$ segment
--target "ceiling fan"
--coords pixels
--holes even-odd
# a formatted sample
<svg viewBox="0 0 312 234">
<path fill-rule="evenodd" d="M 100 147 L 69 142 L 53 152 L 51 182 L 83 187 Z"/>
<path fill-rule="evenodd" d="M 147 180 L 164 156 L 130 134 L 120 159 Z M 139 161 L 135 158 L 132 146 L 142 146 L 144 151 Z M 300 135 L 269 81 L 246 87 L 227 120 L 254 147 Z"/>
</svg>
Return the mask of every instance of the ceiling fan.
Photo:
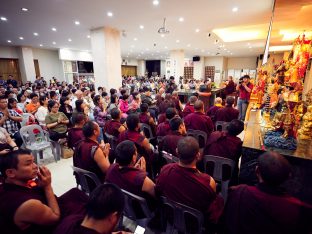
<svg viewBox="0 0 312 234">
<path fill-rule="evenodd" d="M 158 33 L 161 34 L 168 34 L 171 32 L 167 29 L 166 28 L 166 18 L 164 18 L 163 25 L 163 26 L 158 29 Z"/>
</svg>

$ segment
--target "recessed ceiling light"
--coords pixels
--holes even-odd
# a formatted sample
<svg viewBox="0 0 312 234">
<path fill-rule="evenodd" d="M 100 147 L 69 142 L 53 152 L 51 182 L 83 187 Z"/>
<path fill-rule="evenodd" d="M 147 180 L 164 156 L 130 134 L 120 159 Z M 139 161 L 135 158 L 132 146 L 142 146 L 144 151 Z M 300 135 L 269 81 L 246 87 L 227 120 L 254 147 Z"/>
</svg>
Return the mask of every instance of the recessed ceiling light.
<svg viewBox="0 0 312 234">
<path fill-rule="evenodd" d="M 24 38 L 23 37 L 19 37 L 20 40 L 24 40 Z"/>
<path fill-rule="evenodd" d="M 44 45 L 40 44 L 38 45 L 41 47 Z"/>
<path fill-rule="evenodd" d="M 163 48 L 168 49 L 168 47 L 166 46 Z"/>
<path fill-rule="evenodd" d="M 158 0 L 154 0 L 153 3 L 153 5 L 159 5 L 159 1 Z"/>
<path fill-rule="evenodd" d="M 135 38 L 132 40 L 136 41 L 139 39 Z"/>
<path fill-rule="evenodd" d="M 195 29 L 196 34 L 197 33 L 201 30 L 197 28 L 198 29 Z"/>
<path fill-rule="evenodd" d="M 1 21 L 7 21 L 7 18 L 5 17 L 0 17 Z"/>
<path fill-rule="evenodd" d="M 9 43 L 13 42 L 11 40 L 7 40 L 8 44 Z"/>
<path fill-rule="evenodd" d="M 163 34 L 161 34 L 161 37 L 164 38 L 166 36 Z"/>
<path fill-rule="evenodd" d="M 52 31 L 56 31 L 58 30 L 54 27 L 52 27 L 51 29 Z"/>
<path fill-rule="evenodd" d="M 183 16 L 182 18 L 181 16 L 179 19 L 180 22 L 183 22 L 184 20 Z"/>
<path fill-rule="evenodd" d="M 187 47 L 190 47 L 191 45 L 192 44 L 187 44 Z"/>
<path fill-rule="evenodd" d="M 232 10 L 232 12 L 237 12 L 238 11 L 238 7 L 233 7 Z"/>
<path fill-rule="evenodd" d="M 233 55 L 233 53 L 230 54 Z"/>
<path fill-rule="evenodd" d="M 144 26 L 142 25 L 139 26 L 140 29 L 144 29 Z"/>
<path fill-rule="evenodd" d="M 78 21 L 73 22 L 76 24 L 74 25 L 80 25 L 80 22 Z"/>
<path fill-rule="evenodd" d="M 249 49 L 253 48 L 251 47 L 253 46 L 249 46 Z"/>
<path fill-rule="evenodd" d="M 21 8 L 22 11 L 27 12 L 28 10 L 28 8 L 23 8 L 25 7 Z"/>
<path fill-rule="evenodd" d="M 90 39 L 90 35 L 87 35 L 87 38 Z"/>
<path fill-rule="evenodd" d="M 70 38 L 67 40 L 70 42 L 73 40 Z"/>
<path fill-rule="evenodd" d="M 36 32 L 33 33 L 34 36 L 38 36 L 38 33 Z"/>
<path fill-rule="evenodd" d="M 53 41 L 52 44 L 55 45 L 56 45 L 56 42 Z"/>
<path fill-rule="evenodd" d="M 176 43 L 179 43 L 180 41 L 181 40 L 176 40 Z"/>
<path fill-rule="evenodd" d="M 110 17 L 114 16 L 113 15 L 113 13 L 111 12 L 107 12 L 107 16 Z"/>
<path fill-rule="evenodd" d="M 205 50 L 201 50 L 201 52 L 205 52 Z"/>
</svg>

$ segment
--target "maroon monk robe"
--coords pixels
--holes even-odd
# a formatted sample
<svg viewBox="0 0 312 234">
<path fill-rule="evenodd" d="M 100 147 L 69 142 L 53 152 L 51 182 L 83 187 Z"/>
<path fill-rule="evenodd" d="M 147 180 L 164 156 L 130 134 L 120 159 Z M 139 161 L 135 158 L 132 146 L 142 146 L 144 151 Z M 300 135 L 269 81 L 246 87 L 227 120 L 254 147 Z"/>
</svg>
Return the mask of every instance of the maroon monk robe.
<svg viewBox="0 0 312 234">
<path fill-rule="evenodd" d="M 235 84 L 231 79 L 231 82 L 230 80 L 226 86 L 224 91 L 225 95 L 231 94 L 231 93 L 235 92 Z"/>
<path fill-rule="evenodd" d="M 76 148 L 74 153 L 73 162 L 74 167 L 78 167 L 88 171 L 90 171 L 96 174 L 101 181 L 104 181 L 105 177 L 105 175 L 97 164 L 95 160 L 94 159 L 94 155 L 100 144 L 88 138 L 79 143 Z"/>
<path fill-rule="evenodd" d="M 200 112 L 195 112 L 193 113 L 188 115 L 184 118 L 184 122 L 187 130 L 191 129 L 195 130 L 199 130 L 203 131 L 207 133 L 207 137 L 209 137 L 210 133 L 213 131 L 214 127 L 213 123 L 210 117 Z"/>
<path fill-rule="evenodd" d="M 159 124 L 158 125 L 156 133 L 157 136 L 164 136 L 170 133 L 171 131 L 170 127 L 169 122 L 167 119 L 166 121 Z"/>
<path fill-rule="evenodd" d="M 146 172 L 143 171 L 139 169 L 132 167 L 121 167 L 116 163 L 116 164 L 111 164 L 107 172 L 106 178 L 106 182 L 111 183 L 112 183 L 125 190 L 139 196 L 143 196 L 142 188 L 143 186 L 144 181 L 146 177 Z"/>
<path fill-rule="evenodd" d="M 219 121 L 230 122 L 235 119 L 238 119 L 239 112 L 238 110 L 234 108 L 229 106 L 225 106 L 225 107 L 218 110 L 217 111 L 215 115 L 215 121 Z"/>
<path fill-rule="evenodd" d="M 106 122 L 104 126 L 104 133 L 108 133 L 107 134 L 115 136 L 117 139 L 119 135 L 119 131 L 118 130 L 122 124 L 119 121 L 115 120 L 110 120 Z"/>
<path fill-rule="evenodd" d="M 177 157 L 177 152 L 176 152 L 178 141 L 182 138 L 186 136 L 181 135 L 179 132 L 175 131 L 173 132 L 172 132 L 168 135 L 164 136 L 162 140 L 160 141 L 159 146 L 159 151 L 165 151 Z"/>
<path fill-rule="evenodd" d="M 171 200 L 176 202 L 181 203 L 194 208 L 204 213 L 207 220 L 211 223 L 216 223 L 222 213 L 223 209 L 223 199 L 216 194 L 213 190 L 210 185 L 210 181 L 211 177 L 207 174 L 199 172 L 197 169 L 187 168 L 180 166 L 176 163 L 172 163 L 164 166 L 161 171 L 158 178 L 157 178 L 155 190 L 157 196 L 164 196 Z"/>
<path fill-rule="evenodd" d="M 81 224 L 84 218 L 84 216 L 80 215 L 71 215 L 62 220 L 53 233 L 54 234 L 100 234 L 100 233 L 96 231 L 96 230 L 81 226 Z"/>
<path fill-rule="evenodd" d="M 153 134 L 155 137 L 156 129 L 155 130 L 156 126 L 155 125 L 151 125 L 150 123 L 150 119 L 152 118 L 149 114 L 145 113 L 140 113 L 139 116 L 140 123 L 142 123 L 146 124 L 150 126 Z"/>
<path fill-rule="evenodd" d="M 182 112 L 182 117 L 184 118 L 189 114 L 194 113 L 194 105 L 192 105 L 189 103 L 187 103 L 184 108 Z"/>
<path fill-rule="evenodd" d="M 18 208 L 25 202 L 31 199 L 40 200 L 43 204 L 48 205 L 46 199 L 45 194 L 42 188 L 38 187 L 33 187 L 31 188 L 8 183 L 4 183 L 0 190 L 0 230 L 1 234 L 17 234 L 21 233 L 25 234 L 27 233 L 31 234 L 52 233 L 53 226 L 49 226 L 31 225 L 25 230 L 21 230 L 15 225 L 14 220 L 14 216 Z M 61 196 L 57 198 L 61 212 L 63 218 L 69 215 L 74 214 L 79 214 L 84 215 L 85 213 L 84 205 L 86 204 L 88 197 L 81 191 L 75 188 L 68 191 Z"/>
<path fill-rule="evenodd" d="M 160 114 L 158 116 L 158 125 L 166 121 L 166 114 L 164 113 Z"/>
<path fill-rule="evenodd" d="M 165 101 L 161 102 L 159 106 L 158 105 L 159 114 L 165 113 L 166 111 L 169 107 L 173 107 L 174 109 L 175 105 L 173 102 L 168 100 L 163 100 Z"/>
<path fill-rule="evenodd" d="M 212 108 L 211 106 L 207 112 L 207 116 L 208 115 L 214 123 L 216 121 L 215 118 L 216 112 L 220 109 L 222 109 L 222 106 L 212 106 Z"/>
<path fill-rule="evenodd" d="M 83 136 L 82 128 L 71 128 L 70 130 L 69 128 L 67 140 L 68 142 L 68 147 L 74 149 L 72 148 L 76 147 L 76 144 L 83 139 L 84 139 L 84 134 Z"/>
<path fill-rule="evenodd" d="M 287 195 L 277 188 L 273 188 L 263 184 L 259 184 L 256 186 L 241 185 L 229 188 L 229 194 L 224 214 L 226 233 L 235 234 L 287 234 L 299 234 L 308 233 L 307 230 L 311 230 L 312 207 L 291 196 Z"/>
</svg>

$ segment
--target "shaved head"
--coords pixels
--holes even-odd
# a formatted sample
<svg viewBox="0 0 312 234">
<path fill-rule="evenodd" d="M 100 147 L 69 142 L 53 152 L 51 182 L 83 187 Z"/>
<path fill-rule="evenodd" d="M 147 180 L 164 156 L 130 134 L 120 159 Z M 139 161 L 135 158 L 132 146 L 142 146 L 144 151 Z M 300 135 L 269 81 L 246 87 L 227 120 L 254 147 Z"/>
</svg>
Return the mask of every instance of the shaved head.
<svg viewBox="0 0 312 234">
<path fill-rule="evenodd" d="M 189 100 L 191 104 L 193 104 L 199 99 L 195 96 L 191 96 Z"/>
<path fill-rule="evenodd" d="M 202 111 L 204 108 L 204 104 L 201 100 L 197 100 L 194 105 L 195 112 L 196 111 Z"/>
</svg>

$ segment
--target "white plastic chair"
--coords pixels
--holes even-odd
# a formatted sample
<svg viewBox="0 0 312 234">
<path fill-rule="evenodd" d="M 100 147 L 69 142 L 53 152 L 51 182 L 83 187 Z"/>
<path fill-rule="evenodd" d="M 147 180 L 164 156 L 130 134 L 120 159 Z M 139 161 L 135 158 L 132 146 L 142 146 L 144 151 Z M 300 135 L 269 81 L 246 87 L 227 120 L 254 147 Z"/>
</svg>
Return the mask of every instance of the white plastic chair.
<svg viewBox="0 0 312 234">
<path fill-rule="evenodd" d="M 43 150 L 48 149 L 46 148 L 51 148 L 52 152 L 53 155 L 56 162 L 60 159 L 60 155 L 58 151 L 51 141 L 50 142 L 49 137 L 47 133 L 42 129 L 40 125 L 30 125 L 28 126 L 23 126 L 20 130 L 20 134 L 22 138 L 23 142 L 25 148 L 31 150 L 35 157 L 35 161 L 37 162 L 37 158 L 38 154 L 42 159 L 43 157 Z"/>
</svg>

